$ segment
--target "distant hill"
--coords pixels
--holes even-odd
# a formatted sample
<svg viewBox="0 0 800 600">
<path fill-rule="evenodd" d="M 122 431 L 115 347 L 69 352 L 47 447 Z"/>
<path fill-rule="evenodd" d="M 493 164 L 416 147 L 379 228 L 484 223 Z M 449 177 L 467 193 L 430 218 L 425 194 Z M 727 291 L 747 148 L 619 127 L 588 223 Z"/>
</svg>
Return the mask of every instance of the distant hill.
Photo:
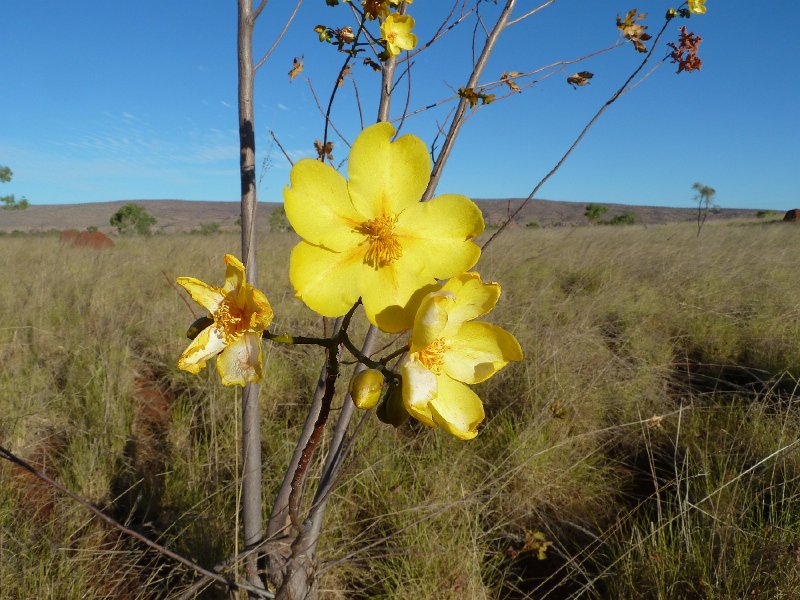
<svg viewBox="0 0 800 600">
<path fill-rule="evenodd" d="M 218 224 L 221 230 L 236 229 L 239 216 L 239 202 L 167 200 L 121 200 L 108 202 L 58 205 L 31 205 L 27 210 L 0 210 L 0 230 L 7 233 L 17 230 L 26 232 L 71 229 L 82 230 L 94 225 L 104 232 L 114 231 L 108 220 L 124 204 L 131 202 L 144 206 L 157 220 L 154 232 L 187 232 L 205 225 Z M 518 227 L 535 222 L 542 226 L 567 226 L 588 224 L 584 215 L 585 203 L 544 200 L 535 200 L 524 207 L 514 220 Z M 617 215 L 628 212 L 635 214 L 637 223 L 649 225 L 696 219 L 697 209 L 689 207 L 683 208 L 603 204 L 610 209 L 603 218 L 610 219 Z M 475 199 L 489 225 L 498 225 L 523 202 L 518 199 Z M 747 218 L 756 218 L 757 209 L 723 209 L 717 213 L 709 215 L 709 220 Z M 267 228 L 270 212 L 281 205 L 272 203 L 259 203 L 257 219 L 260 225 Z"/>
</svg>

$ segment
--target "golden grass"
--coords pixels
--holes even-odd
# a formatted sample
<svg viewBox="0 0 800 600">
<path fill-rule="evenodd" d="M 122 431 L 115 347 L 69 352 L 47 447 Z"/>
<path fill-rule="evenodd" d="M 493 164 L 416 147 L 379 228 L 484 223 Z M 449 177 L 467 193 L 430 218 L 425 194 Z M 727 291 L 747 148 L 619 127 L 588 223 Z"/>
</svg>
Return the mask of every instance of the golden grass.
<svg viewBox="0 0 800 600">
<path fill-rule="evenodd" d="M 466 444 L 411 422 L 395 431 L 371 418 L 359 437 L 343 482 L 331 502 L 320 547 L 323 596 L 333 598 L 668 598 L 799 597 L 800 572 L 794 550 L 800 543 L 798 469 L 795 380 L 800 374 L 800 287 L 794 262 L 800 245 L 792 224 L 708 224 L 698 240 L 691 225 L 564 228 L 508 231 L 483 255 L 478 271 L 503 285 L 503 296 L 491 319 L 516 333 L 527 357 L 476 389 L 486 402 L 488 420 L 479 438 Z M 207 237 L 180 235 L 122 239 L 110 252 L 65 248 L 51 238 L 0 238 L 0 413 L 0 440 L 97 505 L 209 567 L 232 553 L 236 495 L 237 391 L 221 387 L 212 368 L 196 377 L 178 371 L 174 362 L 186 344 L 183 332 L 194 316 L 170 282 L 179 274 L 219 283 L 224 252 L 237 254 L 238 236 L 218 233 Z M 14 597 L 162 597 L 192 579 L 131 542 L 113 536 L 66 499 L 53 497 L 0 465 L 0 589 Z M 267 346 L 268 377 L 262 389 L 266 513 L 293 447 L 323 356 L 313 348 Z M 259 278 L 276 312 L 274 330 L 318 335 L 321 321 L 294 299 L 285 273 L 292 234 L 270 234 L 260 243 Z M 543 561 L 524 549 L 526 531 L 541 531 L 553 543 Z"/>
</svg>

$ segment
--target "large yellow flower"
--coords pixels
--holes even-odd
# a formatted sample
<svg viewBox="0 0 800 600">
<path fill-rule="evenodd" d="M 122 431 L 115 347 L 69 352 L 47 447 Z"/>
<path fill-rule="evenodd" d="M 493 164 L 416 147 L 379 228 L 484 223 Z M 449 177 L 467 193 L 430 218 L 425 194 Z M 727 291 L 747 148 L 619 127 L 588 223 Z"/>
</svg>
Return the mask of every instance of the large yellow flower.
<svg viewBox="0 0 800 600">
<path fill-rule="evenodd" d="M 313 310 L 324 316 L 332 317 L 344 315 L 361 296 L 368 319 L 384 331 L 396 332 L 411 328 L 415 305 L 437 280 L 449 278 L 470 268 L 477 262 L 481 251 L 472 240 L 484 230 L 482 213 L 470 199 L 460 195 L 443 195 L 424 203 L 419 202 L 430 178 L 430 161 L 424 141 L 409 134 L 391 142 L 395 130 L 390 123 L 379 123 L 365 129 L 353 143 L 348 165 L 349 182 L 329 165 L 310 159 L 299 160 L 290 171 L 291 185 L 284 192 L 286 214 L 294 229 L 304 239 L 291 251 L 290 278 L 299 298 Z"/>
<path fill-rule="evenodd" d="M 407 15 L 403 15 L 396 13 L 392 13 L 382 22 L 380 27 L 382 36 L 386 43 L 386 47 L 387 53 L 391 56 L 397 56 L 404 50 L 410 50 L 416 47 L 418 40 L 417 36 L 411 32 L 415 24 L 414 19 Z"/>
<path fill-rule="evenodd" d="M 518 342 L 511 333 L 497 326 L 472 320 L 492 310 L 501 294 L 497 283 L 483 283 L 477 273 L 465 273 L 450 280 L 438 291 L 429 293 L 423 300 L 415 318 L 410 345 L 410 351 L 402 366 L 402 397 L 406 410 L 415 418 L 431 427 L 440 426 L 459 439 L 472 439 L 478 434 L 477 428 L 485 416 L 481 400 L 466 384 L 475 384 L 486 380 L 513 360 L 522 360 L 523 354 Z"/>
<path fill-rule="evenodd" d="M 691 12 L 697 14 L 706 14 L 706 8 L 705 4 L 706 0 L 688 0 L 688 7 Z"/>
<path fill-rule="evenodd" d="M 178 364 L 179 368 L 195 374 L 205 367 L 208 360 L 217 354 L 217 369 L 224 385 L 244 385 L 248 382 L 259 382 L 262 377 L 261 341 L 263 331 L 271 324 L 273 312 L 267 299 L 261 291 L 246 283 L 244 265 L 235 257 L 227 253 L 224 259 L 227 266 L 225 284 L 221 287 L 212 286 L 192 277 L 178 277 L 177 282 L 186 289 L 195 301 L 209 311 L 213 319 L 213 323 L 201 331 L 180 357 Z"/>
</svg>

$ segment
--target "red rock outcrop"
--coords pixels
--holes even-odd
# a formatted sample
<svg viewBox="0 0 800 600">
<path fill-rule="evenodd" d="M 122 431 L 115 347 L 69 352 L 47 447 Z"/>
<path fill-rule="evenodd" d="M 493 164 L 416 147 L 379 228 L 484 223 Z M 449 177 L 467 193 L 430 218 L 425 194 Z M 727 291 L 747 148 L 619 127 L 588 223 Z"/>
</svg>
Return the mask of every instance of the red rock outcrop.
<svg viewBox="0 0 800 600">
<path fill-rule="evenodd" d="M 97 231 L 83 231 L 79 232 L 75 230 L 63 230 L 59 236 L 59 241 L 66 244 L 69 244 L 75 247 L 83 247 L 95 249 L 105 249 L 113 247 L 114 243 L 108 236 L 101 232 Z"/>
</svg>

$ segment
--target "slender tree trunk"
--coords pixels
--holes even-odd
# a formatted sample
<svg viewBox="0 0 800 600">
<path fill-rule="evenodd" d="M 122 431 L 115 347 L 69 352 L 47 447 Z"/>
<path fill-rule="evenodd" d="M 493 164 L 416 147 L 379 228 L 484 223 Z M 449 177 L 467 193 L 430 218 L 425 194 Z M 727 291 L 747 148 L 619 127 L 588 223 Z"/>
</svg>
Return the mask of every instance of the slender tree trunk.
<svg viewBox="0 0 800 600">
<path fill-rule="evenodd" d="M 257 277 L 255 226 L 256 205 L 254 110 L 253 106 L 254 68 L 252 56 L 252 39 L 254 20 L 251 0 L 238 0 L 238 96 L 241 192 L 241 226 L 242 260 L 246 267 L 247 282 L 255 285 Z M 257 384 L 247 384 L 242 395 L 242 519 L 245 545 L 249 547 L 262 541 L 261 450 L 259 402 L 259 388 Z M 245 564 L 247 580 L 253 585 L 263 586 L 258 570 L 257 554 L 252 554 Z"/>
</svg>

